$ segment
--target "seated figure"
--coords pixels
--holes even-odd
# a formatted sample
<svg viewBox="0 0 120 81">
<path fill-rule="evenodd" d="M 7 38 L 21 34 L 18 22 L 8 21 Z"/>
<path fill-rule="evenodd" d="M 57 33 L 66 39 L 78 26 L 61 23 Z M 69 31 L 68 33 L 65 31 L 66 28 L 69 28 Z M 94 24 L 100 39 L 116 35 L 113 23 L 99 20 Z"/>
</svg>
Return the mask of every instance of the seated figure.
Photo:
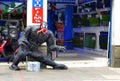
<svg viewBox="0 0 120 81">
<path fill-rule="evenodd" d="M 47 55 L 46 57 L 46 54 L 43 54 L 39 49 L 38 51 L 38 47 L 42 45 L 42 44 L 46 42 L 48 51 L 49 54 L 52 51 L 64 51 L 65 48 L 62 46 L 60 46 L 56 45 L 56 43 L 55 38 L 53 34 L 50 30 L 47 29 L 47 24 L 46 22 L 42 22 L 44 23 L 40 24 L 40 26 L 32 26 L 26 27 L 26 29 L 24 35 L 18 40 L 19 44 L 19 46 L 16 52 L 15 51 L 16 55 L 14 57 L 12 65 L 9 68 L 12 70 L 20 70 L 20 68 L 18 66 L 19 62 L 24 58 L 27 56 L 30 56 L 35 59 L 35 60 L 40 62 L 46 65 L 48 65 L 52 67 L 54 68 L 52 69 L 58 69 L 62 70 L 67 69 L 69 68 L 67 66 L 63 64 L 59 64 L 50 59 Z"/>
</svg>

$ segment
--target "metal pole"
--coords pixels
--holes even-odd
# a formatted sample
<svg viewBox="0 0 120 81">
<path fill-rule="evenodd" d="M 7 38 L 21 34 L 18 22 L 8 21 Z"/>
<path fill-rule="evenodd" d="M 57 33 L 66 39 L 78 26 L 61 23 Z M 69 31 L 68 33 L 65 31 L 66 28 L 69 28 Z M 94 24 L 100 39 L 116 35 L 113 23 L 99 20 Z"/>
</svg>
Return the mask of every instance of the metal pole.
<svg viewBox="0 0 120 81">
<path fill-rule="evenodd" d="M 75 0 L 75 5 L 78 5 L 78 0 Z"/>
</svg>

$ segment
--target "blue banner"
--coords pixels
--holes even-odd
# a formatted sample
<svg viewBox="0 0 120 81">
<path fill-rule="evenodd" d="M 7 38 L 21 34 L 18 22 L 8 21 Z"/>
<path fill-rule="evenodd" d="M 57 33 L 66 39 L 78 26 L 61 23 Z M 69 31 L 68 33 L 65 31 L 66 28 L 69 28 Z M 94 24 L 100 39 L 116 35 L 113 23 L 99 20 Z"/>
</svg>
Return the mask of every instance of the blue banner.
<svg viewBox="0 0 120 81">
<path fill-rule="evenodd" d="M 0 0 L 2 3 L 2 1 L 5 2 L 26 2 L 28 0 Z"/>
<path fill-rule="evenodd" d="M 84 3 L 94 1 L 96 0 L 79 0 L 79 3 Z"/>
<path fill-rule="evenodd" d="M 75 0 L 47 0 L 50 2 L 75 2 Z"/>
<path fill-rule="evenodd" d="M 74 4 L 75 2 L 75 0 L 48 0 L 48 3 L 53 3 L 51 2 L 58 3 L 66 3 L 70 4 L 70 3 Z M 5 1 L 10 2 L 27 2 L 27 0 L 0 0 L 0 1 L 4 1 L 5 3 Z M 79 3 L 89 2 L 92 1 L 96 1 L 94 0 L 78 0 Z M 41 0 L 35 0 L 35 1 L 39 1 L 38 2 L 40 1 L 40 4 L 41 4 Z M 44 0 L 42 0 L 42 1 L 43 1 Z"/>
<path fill-rule="evenodd" d="M 48 3 L 52 3 L 65 4 L 75 4 L 75 0 L 48 0 Z"/>
<path fill-rule="evenodd" d="M 73 10 L 73 6 L 68 6 L 65 11 L 65 21 L 64 34 L 64 44 L 68 50 L 69 48 L 72 49 L 73 47 L 72 41 L 73 39 L 73 33 L 72 20 Z"/>
</svg>

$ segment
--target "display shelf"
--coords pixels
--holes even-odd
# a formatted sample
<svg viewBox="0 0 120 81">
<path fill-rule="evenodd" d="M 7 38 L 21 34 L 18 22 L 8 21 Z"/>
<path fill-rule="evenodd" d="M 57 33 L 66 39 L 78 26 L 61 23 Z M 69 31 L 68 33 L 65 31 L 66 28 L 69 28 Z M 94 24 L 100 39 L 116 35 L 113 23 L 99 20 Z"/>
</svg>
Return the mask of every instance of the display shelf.
<svg viewBox="0 0 120 81">
<path fill-rule="evenodd" d="M 73 15 L 84 15 L 97 13 L 99 12 L 110 11 L 110 8 L 97 9 L 95 11 L 85 12 L 79 12 L 79 8 L 78 6 L 77 13 L 73 13 Z"/>
<path fill-rule="evenodd" d="M 110 11 L 110 8 L 104 8 L 102 9 L 97 9 L 96 11 L 86 12 L 78 13 L 81 15 L 92 14 L 100 12 L 109 11 Z"/>
<path fill-rule="evenodd" d="M 105 19 L 106 17 L 109 14 L 110 11 L 110 8 L 98 9 L 96 11 L 91 11 L 91 12 L 81 12 L 81 13 L 79 13 L 77 12 L 77 13 L 73 13 L 74 16 L 79 16 L 75 18 L 73 17 L 74 19 L 77 19 L 78 21 L 75 21 L 73 20 L 73 22 L 75 22 L 77 25 L 76 25 L 77 28 L 79 26 L 79 22 L 81 26 L 87 25 L 86 26 L 101 26 L 102 25 L 104 26 L 104 25 L 108 25 L 108 23 L 107 22 L 109 22 L 109 20 L 108 21 L 103 21 L 103 19 Z M 92 18 L 93 21 L 92 22 L 90 22 Z M 108 16 L 110 20 L 110 16 Z M 85 21 L 86 23 L 83 23 Z M 86 18 L 87 20 L 84 19 Z M 82 20 L 83 18 L 84 20 Z M 87 24 L 87 22 L 89 23 Z M 79 17 L 81 17 L 79 18 Z M 106 15 L 105 15 L 106 14 Z M 85 17 L 85 18 L 84 17 Z M 87 18 L 86 17 L 87 17 Z M 87 21 L 88 20 L 88 21 Z M 74 25 L 73 26 L 74 26 Z"/>
<path fill-rule="evenodd" d="M 81 48 L 83 50 L 87 52 L 96 53 L 97 54 L 98 53 L 99 55 L 100 52 L 105 54 L 106 52 L 107 54 L 107 49 L 101 49 L 100 46 L 100 42 L 99 44 L 100 40 L 99 42 L 100 38 L 100 32 L 109 32 L 109 26 L 98 26 L 96 27 L 85 27 L 73 28 L 73 34 L 76 33 L 85 33 L 83 34 L 88 33 L 94 33 L 96 36 L 96 41 L 95 48 L 88 48 L 84 46 L 85 47 Z M 77 48 L 77 47 L 73 47 L 76 48 Z M 79 36 L 79 38 L 80 38 L 80 37 Z M 85 41 L 85 40 L 84 39 L 84 41 Z M 78 48 L 78 49 L 79 49 L 80 48 Z"/>
<path fill-rule="evenodd" d="M 107 32 L 109 28 L 109 26 L 98 26 L 96 27 L 85 27 L 73 28 L 73 32 L 86 32 L 97 33 L 101 31 L 106 31 Z"/>
<path fill-rule="evenodd" d="M 86 52 L 100 54 L 98 53 L 102 54 L 101 53 L 104 55 L 107 55 L 107 49 L 101 49 L 100 46 L 101 42 L 100 44 L 100 39 L 102 40 L 104 40 L 99 37 L 101 37 L 101 33 L 99 32 L 108 32 L 109 35 L 109 24 L 106 23 L 109 23 L 109 20 L 104 23 L 104 20 L 103 22 L 102 18 L 104 19 L 106 18 L 103 18 L 103 15 L 108 14 L 109 14 L 110 10 L 110 7 L 106 7 L 104 2 L 104 5 L 103 3 L 101 7 L 101 5 L 97 6 L 99 5 L 95 5 L 98 4 L 98 2 L 97 2 L 98 0 L 92 0 L 94 1 L 83 3 L 80 4 L 82 5 L 78 5 L 76 9 L 76 12 L 72 14 L 74 15 L 76 15 L 80 16 L 81 20 L 84 16 L 85 18 L 86 16 L 89 21 L 91 17 L 95 17 L 100 19 L 99 25 L 97 22 L 98 25 L 92 25 L 94 24 L 93 22 L 90 26 L 90 21 L 88 25 L 84 26 L 84 25 L 83 23 L 82 25 L 80 21 L 80 18 L 78 22 L 79 23 L 80 23 L 80 24 L 78 24 L 77 23 L 76 27 L 73 27 L 73 34 L 78 33 L 82 33 L 87 34 L 88 32 L 88 36 L 90 34 L 95 34 L 96 39 L 95 37 L 95 39 L 96 41 L 94 45 L 95 48 L 89 48 L 90 46 L 87 46 L 85 47 L 85 42 L 84 44 L 83 48 L 77 48 L 82 51 L 84 50 Z M 91 41 L 87 39 L 87 44 L 88 45 L 88 43 L 90 44 L 89 42 Z M 92 6 L 92 3 L 96 3 L 95 4 L 94 6 L 94 4 Z M 95 7 L 94 8 L 94 9 L 91 8 Z M 87 10 L 87 11 L 85 10 L 86 8 Z M 89 38 L 89 37 L 90 36 L 86 37 Z M 104 38 L 103 35 L 102 38 Z M 77 38 L 80 39 L 80 38 L 81 37 Z M 78 47 L 73 47 L 76 48 Z M 85 38 L 85 34 L 84 37 Z M 85 41 L 84 39 L 84 43 Z"/>
<path fill-rule="evenodd" d="M 91 54 L 89 53 L 94 54 L 101 55 L 107 57 L 108 57 L 108 51 L 107 50 L 99 49 L 100 50 L 86 48 L 82 49 L 84 48 L 79 48 L 75 47 L 74 50 L 81 52 L 79 53 L 83 52 L 81 53 L 86 53 Z"/>
</svg>

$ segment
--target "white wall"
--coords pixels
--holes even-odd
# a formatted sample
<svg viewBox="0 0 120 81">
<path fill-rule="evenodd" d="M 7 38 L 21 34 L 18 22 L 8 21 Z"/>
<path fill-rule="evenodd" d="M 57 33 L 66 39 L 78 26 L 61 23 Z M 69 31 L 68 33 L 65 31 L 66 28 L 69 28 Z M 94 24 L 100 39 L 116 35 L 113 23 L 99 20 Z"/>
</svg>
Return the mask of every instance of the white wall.
<svg viewBox="0 0 120 81">
<path fill-rule="evenodd" d="M 112 45 L 120 45 L 120 0 L 115 0 L 113 1 L 112 10 Z"/>
</svg>

